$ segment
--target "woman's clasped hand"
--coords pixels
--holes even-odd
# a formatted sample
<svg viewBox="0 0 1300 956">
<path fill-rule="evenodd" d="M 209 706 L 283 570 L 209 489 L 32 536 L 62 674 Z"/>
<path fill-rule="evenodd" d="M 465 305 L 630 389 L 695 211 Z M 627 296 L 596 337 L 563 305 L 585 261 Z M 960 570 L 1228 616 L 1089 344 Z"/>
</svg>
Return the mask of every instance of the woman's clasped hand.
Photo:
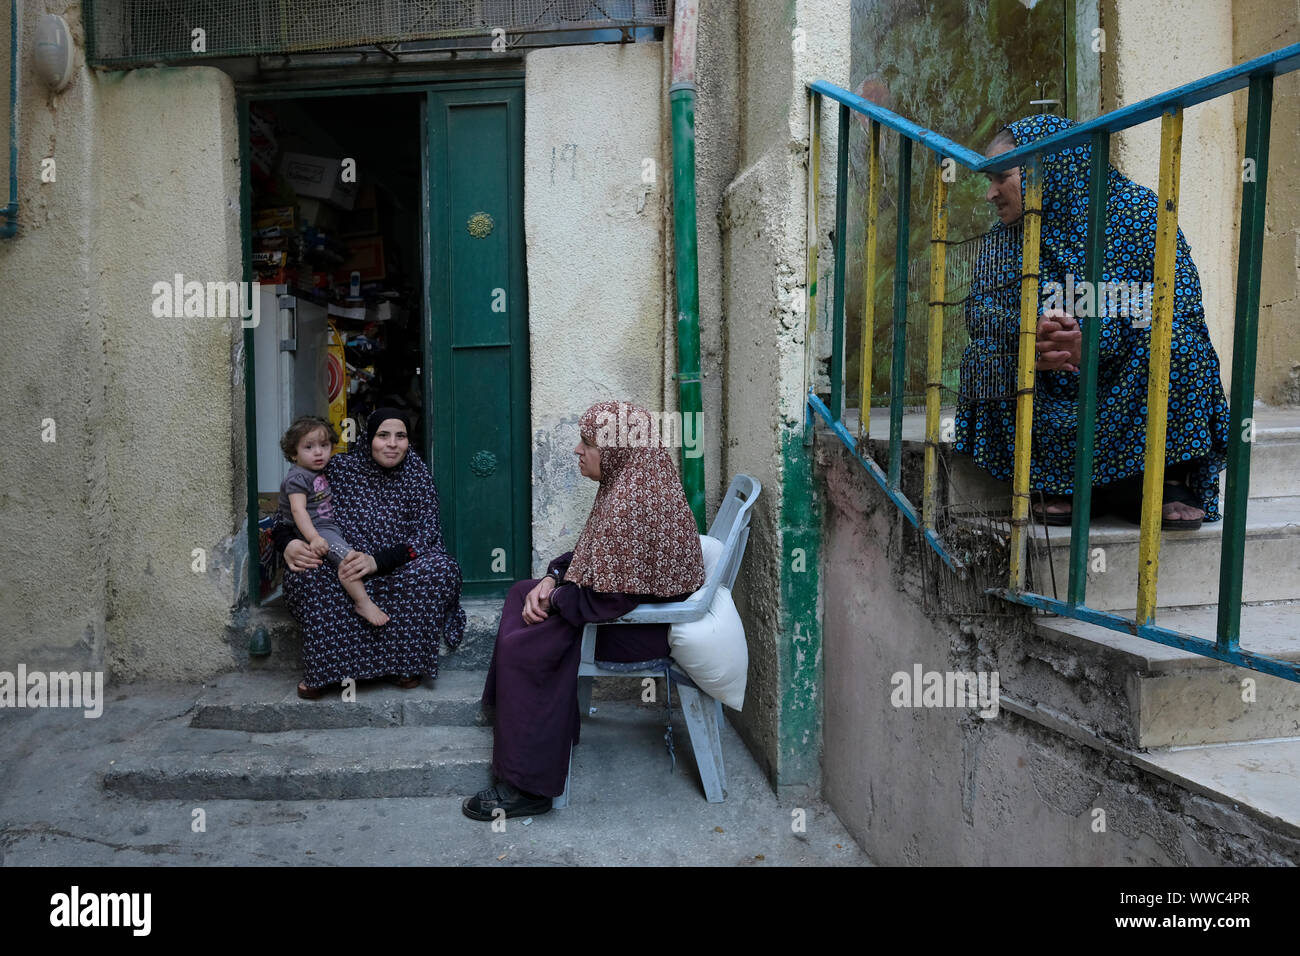
<svg viewBox="0 0 1300 956">
<path fill-rule="evenodd" d="M 1049 309 L 1044 311 L 1037 325 L 1036 345 L 1037 357 L 1035 368 L 1039 371 L 1056 370 L 1072 372 L 1079 372 L 1081 360 L 1082 333 L 1077 319 L 1061 310 Z"/>
</svg>

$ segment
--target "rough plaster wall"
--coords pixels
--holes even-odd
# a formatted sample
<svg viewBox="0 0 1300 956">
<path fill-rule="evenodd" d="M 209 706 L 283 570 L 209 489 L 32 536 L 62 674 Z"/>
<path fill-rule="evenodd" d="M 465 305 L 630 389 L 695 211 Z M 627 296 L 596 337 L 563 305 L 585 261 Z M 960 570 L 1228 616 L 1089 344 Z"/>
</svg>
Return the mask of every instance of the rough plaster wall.
<svg viewBox="0 0 1300 956">
<path fill-rule="evenodd" d="M 1231 98 L 1219 98 L 1184 111 L 1178 223 L 1188 241 L 1201 279 L 1208 329 L 1223 366 L 1224 387 L 1230 387 L 1236 243 L 1236 210 L 1240 200 L 1241 171 Z M 1128 105 L 1233 65 L 1232 6 L 1219 0 L 1118 0 L 1114 6 L 1113 27 L 1106 27 L 1107 52 L 1113 52 L 1115 86 L 1103 107 L 1108 110 Z M 1117 136 L 1111 159 L 1126 176 L 1155 190 L 1158 185 L 1161 122 L 1153 120 Z"/>
<path fill-rule="evenodd" d="M 1268 194 L 1262 262 L 1256 396 L 1270 404 L 1300 404 L 1300 270 L 1300 72 L 1275 78 L 1268 171 Z M 1300 41 L 1300 1 L 1236 0 L 1233 10 L 1233 62 L 1241 62 Z M 1245 155 L 1247 91 L 1234 94 L 1238 155 Z"/>
<path fill-rule="evenodd" d="M 241 272 L 238 143 L 233 85 L 225 73 L 209 68 L 141 70 L 100 75 L 95 144 L 96 172 L 94 202 L 84 212 L 93 227 L 94 287 L 92 311 L 103 319 L 108 370 L 106 412 L 97 437 L 106 450 L 110 510 L 108 644 L 111 669 L 121 678 L 192 679 L 230 668 L 225 636 L 247 555 L 244 533 L 243 384 L 231 354 L 243 337 L 237 319 L 154 317 L 152 285 L 178 274 L 199 282 L 239 280 Z M 206 571 L 192 571 L 194 548 L 206 551 Z"/>
<path fill-rule="evenodd" d="M 821 76 L 846 85 L 848 80 L 849 6 L 811 0 L 787 4 L 743 4 L 741 10 L 741 103 L 740 171 L 723 196 L 724 312 L 727 324 L 724 392 L 728 418 L 723 473 L 749 472 L 763 483 L 763 497 L 755 509 L 747 555 L 736 590 L 751 652 L 745 711 L 734 720 L 755 756 L 779 780 L 779 720 L 781 712 L 782 656 L 791 636 L 782 633 L 779 599 L 784 548 L 781 540 L 783 439 L 801 427 L 803 416 L 803 317 L 805 268 L 806 82 Z M 822 155 L 834 171 L 834 136 Z M 795 52 L 794 29 L 803 28 L 803 49 Z M 834 199 L 828 188 L 821 201 L 828 204 Z"/>
<path fill-rule="evenodd" d="M 623 45 L 583 46 L 532 51 L 526 58 L 524 190 L 532 382 L 533 567 L 540 575 L 549 559 L 571 548 L 589 513 L 597 485 L 581 477 L 572 450 L 578 439 L 576 420 L 592 403 L 609 398 L 628 399 L 655 411 L 662 411 L 664 209 L 662 204 L 663 174 L 648 193 L 642 187 L 642 159 L 653 159 L 659 171 L 670 169 L 661 122 L 661 46 L 658 42 Z"/>
<path fill-rule="evenodd" d="M 822 438 L 817 445 L 818 479 L 825 489 L 823 560 L 825 683 L 823 794 L 866 852 L 881 865 L 1293 865 L 1300 860 L 1300 841 L 1228 806 L 1196 794 L 1003 709 L 988 721 L 965 709 L 894 708 L 891 699 L 894 672 L 988 669 L 990 659 L 1003 676 L 1002 695 L 1026 699 L 1032 683 L 1003 665 L 1039 651 L 1025 648 L 1020 635 L 995 622 L 963 627 L 946 617 L 930 618 L 921 610 L 920 581 L 915 572 L 916 536 L 840 443 Z M 1085 667 L 1076 667 L 1069 680 L 1082 692 L 1089 680 Z M 1092 831 L 1095 808 L 1106 811 L 1106 832 Z M 1055 706 L 1060 696 L 1040 699 Z"/>
<path fill-rule="evenodd" d="M 102 319 L 91 307 L 91 209 L 94 175 L 95 87 L 81 53 L 79 9 L 74 4 L 66 15 L 77 39 L 77 68 L 70 85 L 61 94 L 50 93 L 20 59 L 18 168 L 20 217 L 18 237 L 0 241 L 0 333 L 7 344 L 0 352 L 0 372 L 5 396 L 0 413 L 8 448 L 0 458 L 0 534 L 6 558 L 0 584 L 0 669 L 11 670 L 20 662 L 31 668 L 100 667 L 103 657 L 108 520 L 103 445 L 104 360 Z M 19 51 L 32 50 L 37 22 L 46 5 L 27 3 L 23 12 Z M 56 182 L 40 182 L 40 162 L 47 157 L 56 161 Z M 42 419 L 54 419 L 54 443 L 41 441 Z"/>
</svg>

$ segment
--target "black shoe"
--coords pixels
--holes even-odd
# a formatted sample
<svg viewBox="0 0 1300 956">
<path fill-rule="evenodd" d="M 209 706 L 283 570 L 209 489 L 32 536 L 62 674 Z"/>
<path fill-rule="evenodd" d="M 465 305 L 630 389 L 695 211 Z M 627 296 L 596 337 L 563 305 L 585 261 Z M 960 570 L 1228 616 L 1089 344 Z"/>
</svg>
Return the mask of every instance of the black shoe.
<svg viewBox="0 0 1300 956">
<path fill-rule="evenodd" d="M 495 809 L 504 811 L 504 818 L 544 814 L 552 809 L 552 797 L 523 793 L 507 783 L 499 783 L 494 786 L 481 791 L 472 797 L 466 798 L 462 805 L 463 814 L 472 819 L 483 821 L 493 821 Z M 500 818 L 502 814 L 497 814 L 495 818 Z"/>
</svg>

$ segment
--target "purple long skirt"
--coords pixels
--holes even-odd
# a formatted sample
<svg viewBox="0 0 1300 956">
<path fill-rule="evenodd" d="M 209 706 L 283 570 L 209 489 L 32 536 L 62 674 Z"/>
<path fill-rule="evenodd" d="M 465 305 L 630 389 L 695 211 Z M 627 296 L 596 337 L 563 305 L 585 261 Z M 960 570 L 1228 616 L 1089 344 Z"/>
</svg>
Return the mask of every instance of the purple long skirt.
<svg viewBox="0 0 1300 956">
<path fill-rule="evenodd" d="M 570 747 L 579 740 L 580 718 L 577 702 L 577 671 L 580 655 L 582 630 L 556 612 L 537 625 L 526 625 L 522 619 L 523 602 L 537 580 L 522 580 L 513 585 L 505 601 L 493 655 L 482 698 L 485 705 L 495 707 L 493 770 L 495 777 L 527 792 L 553 797 L 562 794 L 568 770 Z M 631 662 L 668 656 L 668 625 L 602 625 L 597 633 L 596 660 Z M 608 620 L 625 613 L 642 600 L 624 595 L 602 595 L 589 602 L 596 614 L 591 620 Z"/>
</svg>

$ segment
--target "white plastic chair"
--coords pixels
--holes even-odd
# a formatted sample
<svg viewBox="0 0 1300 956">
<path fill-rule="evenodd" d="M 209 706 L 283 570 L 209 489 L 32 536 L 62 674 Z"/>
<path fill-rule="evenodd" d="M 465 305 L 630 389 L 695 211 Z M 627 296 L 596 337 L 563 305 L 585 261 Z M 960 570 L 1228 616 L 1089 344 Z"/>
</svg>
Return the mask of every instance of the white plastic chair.
<svg viewBox="0 0 1300 956">
<path fill-rule="evenodd" d="M 597 677 L 665 677 L 667 691 L 677 688 L 705 794 L 708 802 L 723 802 L 726 782 L 720 738 L 721 703 L 703 692 L 674 664 L 671 657 L 631 664 L 606 663 L 594 660 L 598 624 L 589 623 L 584 628 L 578 674 L 578 702 L 580 716 L 589 715 L 593 681 Z M 762 488 L 758 479 L 740 473 L 732 481 L 707 534 L 723 542 L 723 550 L 702 588 L 689 600 L 672 603 L 641 604 L 617 620 L 603 623 L 684 623 L 697 620 L 707 615 L 718 587 L 732 588 L 748 541 L 750 512 Z M 553 799 L 554 810 L 569 806 L 572 759 L 571 747 L 569 772 L 562 795 Z"/>
</svg>

